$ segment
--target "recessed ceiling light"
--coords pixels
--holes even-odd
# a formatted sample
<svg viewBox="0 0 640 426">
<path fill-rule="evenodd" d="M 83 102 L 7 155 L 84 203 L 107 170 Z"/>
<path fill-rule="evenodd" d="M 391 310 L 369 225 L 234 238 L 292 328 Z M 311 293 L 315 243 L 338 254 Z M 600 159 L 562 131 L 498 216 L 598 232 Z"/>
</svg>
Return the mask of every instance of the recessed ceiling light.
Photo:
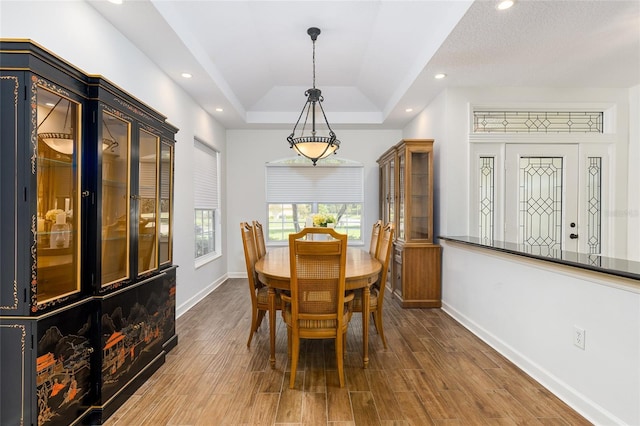
<svg viewBox="0 0 640 426">
<path fill-rule="evenodd" d="M 55 104 L 51 102 L 46 102 L 45 105 L 51 107 L 55 106 Z"/>
<path fill-rule="evenodd" d="M 442 73 L 439 73 L 434 76 L 435 79 L 442 79 L 446 77 L 446 74 Z"/>
<path fill-rule="evenodd" d="M 214 110 L 217 112 L 223 112 L 223 108 L 219 108 L 219 107 Z"/>
<path fill-rule="evenodd" d="M 500 0 L 496 7 L 499 10 L 505 10 L 510 8 L 514 5 L 515 1 L 516 0 L 502 0 L 501 2 Z"/>
<path fill-rule="evenodd" d="M 121 5 L 123 2 L 123 0 L 109 0 L 109 2 L 111 2 L 113 4 Z"/>
<path fill-rule="evenodd" d="M 409 108 L 405 109 L 405 112 L 412 112 L 413 110 L 413 108 Z"/>
<path fill-rule="evenodd" d="M 181 75 L 182 77 L 187 79 L 192 78 L 192 74 L 185 72 L 184 71 Z"/>
</svg>

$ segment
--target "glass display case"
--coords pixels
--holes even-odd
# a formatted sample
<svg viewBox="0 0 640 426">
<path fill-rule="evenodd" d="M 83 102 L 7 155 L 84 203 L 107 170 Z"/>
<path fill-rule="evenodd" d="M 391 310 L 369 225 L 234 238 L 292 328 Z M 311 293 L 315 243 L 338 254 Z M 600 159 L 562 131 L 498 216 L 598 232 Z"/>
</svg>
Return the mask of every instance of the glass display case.
<svg viewBox="0 0 640 426">
<path fill-rule="evenodd" d="M 176 128 L 166 122 L 165 117 L 100 76 L 86 74 L 29 40 L 0 40 L 0 205 L 0 360 L 0 424 L 34 424 L 50 426 L 77 424 L 100 424 L 164 362 L 165 354 L 177 344 L 175 325 L 176 267 L 172 262 L 173 160 Z"/>
<path fill-rule="evenodd" d="M 97 193 L 97 203 L 100 207 L 100 213 L 97 219 L 101 240 L 97 251 L 101 254 L 96 262 L 99 267 L 101 279 L 97 291 L 102 294 L 134 283 L 138 280 L 152 275 L 172 265 L 172 225 L 174 138 L 175 129 L 149 112 L 132 107 L 131 100 L 113 97 L 111 90 L 99 90 L 96 95 L 99 100 L 100 131 L 95 137 L 102 142 L 102 150 L 96 162 L 102 176 Z"/>
<path fill-rule="evenodd" d="M 437 307 L 441 306 L 440 269 L 441 247 L 433 242 L 433 140 L 407 139 L 401 141 L 386 152 L 378 159 L 381 177 L 380 188 L 382 210 L 381 215 L 383 220 L 395 223 L 397 231 L 394 243 L 394 253 L 391 265 L 392 271 L 390 281 L 392 295 L 400 299 L 404 307 Z M 391 182 L 395 183 L 395 188 L 391 190 Z"/>
</svg>

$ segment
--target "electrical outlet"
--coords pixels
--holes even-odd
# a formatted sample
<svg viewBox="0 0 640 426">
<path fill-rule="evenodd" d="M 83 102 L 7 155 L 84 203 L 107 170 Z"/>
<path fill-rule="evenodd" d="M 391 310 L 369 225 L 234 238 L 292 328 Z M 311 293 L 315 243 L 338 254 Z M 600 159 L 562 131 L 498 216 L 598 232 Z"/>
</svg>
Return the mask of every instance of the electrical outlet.
<svg viewBox="0 0 640 426">
<path fill-rule="evenodd" d="M 575 326 L 574 327 L 574 345 L 578 347 L 583 350 L 585 350 L 585 334 L 586 334 L 585 330 L 579 327 Z"/>
</svg>

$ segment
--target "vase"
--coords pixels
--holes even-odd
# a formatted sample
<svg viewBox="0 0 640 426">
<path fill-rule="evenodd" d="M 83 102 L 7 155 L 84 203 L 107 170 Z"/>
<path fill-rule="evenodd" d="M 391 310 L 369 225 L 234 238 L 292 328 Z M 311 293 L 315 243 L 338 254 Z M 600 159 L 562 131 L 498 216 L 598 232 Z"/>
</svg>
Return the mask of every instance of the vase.
<svg viewBox="0 0 640 426">
<path fill-rule="evenodd" d="M 70 225 L 66 221 L 66 216 L 63 212 L 62 214 L 57 215 L 56 222 L 51 225 L 51 229 L 49 235 L 49 247 L 53 249 L 69 248 L 70 238 Z"/>
</svg>

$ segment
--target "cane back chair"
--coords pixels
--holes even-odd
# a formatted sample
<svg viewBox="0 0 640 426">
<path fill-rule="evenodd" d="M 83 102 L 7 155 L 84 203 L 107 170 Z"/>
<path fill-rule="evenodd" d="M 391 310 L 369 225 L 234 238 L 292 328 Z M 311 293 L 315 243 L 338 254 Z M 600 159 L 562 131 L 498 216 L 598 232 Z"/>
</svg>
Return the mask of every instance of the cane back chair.
<svg viewBox="0 0 640 426">
<path fill-rule="evenodd" d="M 345 295 L 345 279 L 347 240 L 347 235 L 338 233 L 333 228 L 305 229 L 298 233 L 289 235 L 290 266 L 291 278 L 290 282 L 291 296 L 282 294 L 283 306 L 282 312 L 284 321 L 287 325 L 291 362 L 290 388 L 294 387 L 300 347 L 300 339 L 334 339 L 340 387 L 344 387 L 344 361 L 345 339 L 352 313 L 351 309 L 352 293 Z M 310 231 L 316 234 L 327 234 L 333 238 L 323 241 L 310 241 L 305 238 Z"/>
<path fill-rule="evenodd" d="M 254 231 L 252 225 L 246 222 L 241 222 L 240 226 L 244 251 L 247 274 L 252 307 L 252 315 L 250 332 L 246 347 L 250 347 L 253 335 L 258 330 L 265 315 L 269 309 L 268 298 L 268 288 L 258 280 L 255 268 L 255 264 L 258 259 L 255 243 Z M 276 292 L 276 310 L 280 310 L 281 304 L 279 295 Z"/>
<path fill-rule="evenodd" d="M 372 285 L 370 292 L 369 305 L 369 309 L 373 317 L 373 321 L 376 329 L 383 343 L 384 348 L 387 349 L 387 345 L 384 333 L 382 320 L 384 296 L 386 285 L 387 275 L 391 253 L 393 249 L 393 243 L 394 225 L 388 222 L 382 229 L 380 233 L 379 243 L 376 257 L 382 265 L 380 279 Z M 353 312 L 362 312 L 362 294 L 359 290 L 355 295 L 353 306 Z"/>
</svg>

